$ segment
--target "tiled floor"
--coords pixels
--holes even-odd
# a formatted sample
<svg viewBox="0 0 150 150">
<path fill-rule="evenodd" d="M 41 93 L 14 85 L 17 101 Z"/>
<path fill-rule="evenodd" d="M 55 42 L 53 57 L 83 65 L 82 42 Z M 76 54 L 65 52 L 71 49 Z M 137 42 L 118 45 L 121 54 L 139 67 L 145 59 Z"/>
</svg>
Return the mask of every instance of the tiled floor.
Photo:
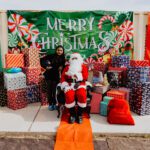
<svg viewBox="0 0 150 150">
<path fill-rule="evenodd" d="M 26 108 L 18 110 L 12 110 L 6 107 L 1 107 L 0 110 L 0 132 L 4 131 L 21 132 L 56 132 L 58 126 L 60 121 L 57 117 L 57 112 L 55 111 L 48 111 L 47 107 L 45 106 L 40 107 L 40 103 L 34 103 L 36 104 L 31 104 L 26 107 Z M 103 117 L 99 115 L 93 114 L 91 116 L 91 124 L 93 132 L 94 133 L 150 133 L 150 115 L 148 116 L 139 116 L 133 113 L 132 114 L 136 124 L 135 126 L 121 125 L 111 125 L 107 123 L 106 117 Z"/>
</svg>

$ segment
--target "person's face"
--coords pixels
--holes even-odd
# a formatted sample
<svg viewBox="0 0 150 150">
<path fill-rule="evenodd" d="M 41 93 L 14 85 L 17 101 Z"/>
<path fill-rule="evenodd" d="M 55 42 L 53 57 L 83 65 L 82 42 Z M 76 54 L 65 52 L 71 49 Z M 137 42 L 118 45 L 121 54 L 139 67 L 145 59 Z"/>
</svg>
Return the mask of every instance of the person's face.
<svg viewBox="0 0 150 150">
<path fill-rule="evenodd" d="M 57 55 L 59 55 L 59 56 L 63 54 L 63 48 L 59 47 L 59 49 L 58 47 L 56 51 Z"/>
</svg>

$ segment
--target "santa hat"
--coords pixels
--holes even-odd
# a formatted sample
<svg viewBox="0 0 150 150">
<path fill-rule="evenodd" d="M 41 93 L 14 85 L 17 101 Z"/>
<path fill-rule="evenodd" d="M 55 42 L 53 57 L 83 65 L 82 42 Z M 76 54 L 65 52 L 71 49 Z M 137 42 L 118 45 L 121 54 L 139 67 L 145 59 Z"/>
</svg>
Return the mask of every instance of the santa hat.
<svg viewBox="0 0 150 150">
<path fill-rule="evenodd" d="M 83 64 L 83 59 L 81 55 L 78 53 L 72 53 L 70 56 L 70 60 L 69 60 L 70 62 L 73 58 L 77 58 L 77 60 L 81 61 Z"/>
</svg>

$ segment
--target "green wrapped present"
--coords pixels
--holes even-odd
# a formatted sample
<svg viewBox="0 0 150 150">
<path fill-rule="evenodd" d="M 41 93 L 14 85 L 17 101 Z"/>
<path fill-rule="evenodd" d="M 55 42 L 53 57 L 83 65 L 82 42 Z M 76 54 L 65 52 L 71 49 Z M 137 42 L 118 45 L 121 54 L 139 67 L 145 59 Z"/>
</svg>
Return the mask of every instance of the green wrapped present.
<svg viewBox="0 0 150 150">
<path fill-rule="evenodd" d="M 103 101 L 107 102 L 108 104 L 109 102 L 109 101 L 113 99 L 113 97 L 108 96 L 104 96 L 103 99 Z"/>
</svg>

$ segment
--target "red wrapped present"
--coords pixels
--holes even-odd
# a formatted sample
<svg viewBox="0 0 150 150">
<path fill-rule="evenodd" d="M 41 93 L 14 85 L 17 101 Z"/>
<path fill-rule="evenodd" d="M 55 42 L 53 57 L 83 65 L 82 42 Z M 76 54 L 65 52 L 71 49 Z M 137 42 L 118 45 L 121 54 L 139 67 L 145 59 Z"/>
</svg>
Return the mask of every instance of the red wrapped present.
<svg viewBox="0 0 150 150">
<path fill-rule="evenodd" d="M 23 108 L 27 106 L 26 90 L 27 89 L 16 89 L 18 90 L 7 91 L 7 106 L 12 109 L 14 110 Z"/>
<path fill-rule="evenodd" d="M 47 93 L 45 93 L 42 92 L 40 93 L 41 103 L 42 106 L 48 105 L 48 102 Z"/>
<path fill-rule="evenodd" d="M 27 48 L 23 50 L 23 52 L 25 56 L 25 66 L 28 67 L 39 67 L 40 65 L 39 50 L 35 48 Z"/>
<path fill-rule="evenodd" d="M 27 85 L 36 84 L 38 84 L 40 82 L 40 78 L 41 68 L 39 67 L 26 67 L 22 69 L 24 70 L 22 71 L 26 74 L 27 80 Z"/>
<path fill-rule="evenodd" d="M 24 54 L 6 54 L 5 56 L 6 64 L 6 68 L 19 67 L 24 67 Z"/>
<path fill-rule="evenodd" d="M 100 103 L 102 99 L 102 94 L 94 93 L 92 93 L 91 107 L 91 113 L 95 113 L 98 114 L 100 113 Z"/>
<path fill-rule="evenodd" d="M 119 90 L 125 92 L 126 92 L 126 100 L 129 100 L 130 90 L 129 88 L 121 87 L 117 90 Z"/>
<path fill-rule="evenodd" d="M 106 64 L 105 66 L 104 62 L 95 62 L 93 63 L 94 69 L 92 70 L 96 71 L 100 71 L 104 74 L 106 68 Z"/>
<path fill-rule="evenodd" d="M 117 90 L 113 89 L 107 92 L 107 96 L 113 97 L 117 99 L 126 99 L 127 95 L 127 92 L 125 91 Z"/>
<path fill-rule="evenodd" d="M 149 60 L 130 60 L 130 66 L 135 67 L 144 67 L 149 66 Z"/>
</svg>

